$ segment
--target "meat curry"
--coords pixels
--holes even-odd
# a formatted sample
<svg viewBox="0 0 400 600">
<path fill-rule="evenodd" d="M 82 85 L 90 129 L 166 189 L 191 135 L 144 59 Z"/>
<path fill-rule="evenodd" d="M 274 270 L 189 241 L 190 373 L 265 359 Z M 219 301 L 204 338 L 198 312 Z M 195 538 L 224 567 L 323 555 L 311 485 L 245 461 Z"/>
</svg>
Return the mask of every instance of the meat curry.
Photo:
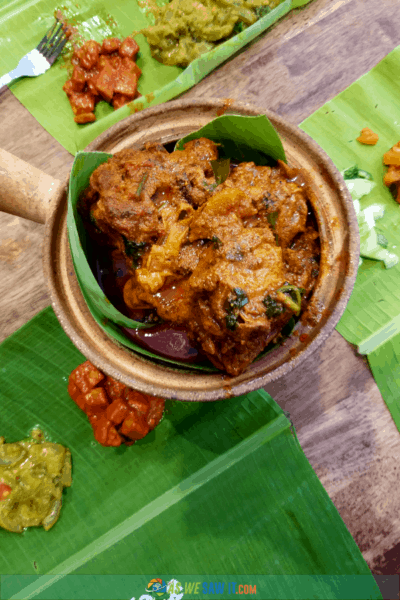
<svg viewBox="0 0 400 600">
<path fill-rule="evenodd" d="M 117 153 L 94 171 L 82 200 L 81 209 L 92 235 L 102 244 L 110 246 L 115 256 L 124 258 L 128 266 L 122 291 L 124 302 L 130 316 L 139 310 L 152 310 L 164 321 L 174 326 L 183 326 L 191 339 L 217 368 L 235 377 L 243 372 L 270 342 L 277 339 L 288 321 L 306 308 L 318 277 L 320 252 L 319 233 L 307 193 L 308 187 L 302 173 L 281 161 L 272 166 L 257 166 L 252 162 L 230 164 L 228 177 L 221 183 L 216 180 L 211 161 L 218 160 L 218 146 L 211 140 L 201 138 L 186 143 L 184 149 L 170 153 L 163 146 L 147 144 L 144 150 L 127 149 Z"/>
</svg>

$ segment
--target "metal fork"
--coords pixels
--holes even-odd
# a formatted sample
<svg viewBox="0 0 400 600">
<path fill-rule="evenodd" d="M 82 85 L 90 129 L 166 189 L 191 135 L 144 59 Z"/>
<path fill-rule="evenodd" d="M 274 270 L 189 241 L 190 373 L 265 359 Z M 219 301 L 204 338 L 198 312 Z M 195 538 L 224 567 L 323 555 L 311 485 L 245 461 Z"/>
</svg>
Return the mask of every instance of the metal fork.
<svg viewBox="0 0 400 600">
<path fill-rule="evenodd" d="M 54 62 L 61 52 L 68 40 L 61 22 L 56 19 L 55 23 L 45 35 L 36 48 L 27 53 L 19 62 L 16 68 L 0 78 L 0 94 L 4 89 L 8 83 L 17 78 L 24 76 L 34 77 L 42 74 L 47 71 Z"/>
</svg>

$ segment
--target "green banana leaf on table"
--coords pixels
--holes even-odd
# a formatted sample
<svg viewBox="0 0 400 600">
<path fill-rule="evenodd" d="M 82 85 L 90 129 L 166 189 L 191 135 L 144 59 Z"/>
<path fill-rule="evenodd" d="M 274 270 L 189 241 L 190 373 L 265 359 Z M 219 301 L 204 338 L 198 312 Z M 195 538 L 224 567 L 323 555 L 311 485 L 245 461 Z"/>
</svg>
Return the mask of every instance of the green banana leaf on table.
<svg viewBox="0 0 400 600">
<path fill-rule="evenodd" d="M 96 108 L 97 121 L 80 126 L 74 122 L 71 107 L 62 86 L 67 79 L 66 65 L 62 57 L 43 75 L 37 78 L 24 78 L 9 85 L 15 95 L 48 132 L 73 154 L 83 149 L 101 133 L 133 112 L 171 100 L 191 88 L 208 74 L 261 34 L 280 18 L 291 10 L 307 4 L 310 0 L 283 0 L 276 8 L 249 27 L 194 61 L 185 69 L 161 64 L 151 56 L 149 45 L 144 35 L 140 34 L 135 37 L 140 47 L 140 56 L 137 62 L 142 71 L 138 88 L 142 97 L 116 111 L 103 101 Z M 7 36 L 0 37 L 0 76 L 16 67 L 15 61 L 36 46 L 41 38 L 54 22 L 54 9 L 61 8 L 64 15 L 74 23 L 84 38 L 100 41 L 109 36 L 124 37 L 151 24 L 150 18 L 137 0 L 105 0 L 93 2 L 89 0 L 65 0 L 59 3 L 55 0 L 38 0 L 31 2 L 16 0 L 10 3 L 3 0 L 0 4 L 0 21 L 3 31 L 7 30 Z M 7 50 L 12 45 L 12 54 Z"/>
<path fill-rule="evenodd" d="M 383 164 L 383 154 L 400 140 L 400 110 L 398 100 L 400 92 L 399 74 L 400 70 L 400 47 L 398 47 L 369 72 L 305 120 L 300 126 L 327 152 L 340 171 L 355 165 L 371 174 L 375 184 L 371 191 L 359 199 L 360 209 L 365 213 L 371 211 L 380 217 L 375 220 L 375 236 L 384 240 L 381 250 L 386 250 L 393 256 L 400 256 L 400 205 L 394 200 L 390 191 L 382 182 L 386 168 Z M 345 312 L 336 328 L 349 342 L 358 346 L 358 351 L 367 356 L 377 384 L 398 428 L 400 428 L 400 262 L 387 269 L 382 261 L 364 258 L 359 268 L 355 287 Z M 356 139 L 363 127 L 369 127 L 380 136 L 376 146 L 361 145 Z"/>
<path fill-rule="evenodd" d="M 258 598 L 381 598 L 380 592 L 358 548 L 304 455 L 281 408 L 263 390 L 226 401 L 210 403 L 168 402 L 163 420 L 151 434 L 131 447 L 105 448 L 95 442 L 91 427 L 85 415 L 67 395 L 67 376 L 84 358 L 65 335 L 51 308 L 47 308 L 0 345 L 0 433 L 9 441 L 22 440 L 33 426 L 40 426 L 51 439 L 70 448 L 73 462 L 73 485 L 65 492 L 60 519 L 50 531 L 33 527 L 20 535 L 0 529 L 0 549 L 1 598 L 132 598 L 135 594 L 105 582 L 101 589 L 92 575 L 142 575 L 148 581 L 163 574 L 198 580 L 202 577 L 223 580 L 228 573 L 238 581 L 241 575 L 254 575 Z M 83 594 L 83 581 L 92 583 Z"/>
</svg>

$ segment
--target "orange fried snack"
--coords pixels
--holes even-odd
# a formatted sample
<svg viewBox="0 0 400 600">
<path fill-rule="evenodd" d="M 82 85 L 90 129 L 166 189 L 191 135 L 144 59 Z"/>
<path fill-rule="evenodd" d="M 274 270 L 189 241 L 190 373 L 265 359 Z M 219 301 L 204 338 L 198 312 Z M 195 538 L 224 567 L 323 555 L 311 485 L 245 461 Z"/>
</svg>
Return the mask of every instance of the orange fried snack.
<svg viewBox="0 0 400 600">
<path fill-rule="evenodd" d="M 387 172 L 384 177 L 384 184 L 390 188 L 394 188 L 394 195 L 396 200 L 400 205 L 400 141 L 389 150 L 389 151 L 385 153 L 383 157 L 383 164 L 389 167 Z"/>
<path fill-rule="evenodd" d="M 374 133 L 370 128 L 363 128 L 361 131 L 360 136 L 355 139 L 361 143 L 367 145 L 374 145 L 378 142 L 379 138 L 378 134 Z"/>
<path fill-rule="evenodd" d="M 141 72 L 135 61 L 139 47 L 133 38 L 127 37 L 122 42 L 117 38 L 106 38 L 101 45 L 93 40 L 86 41 L 80 48 L 75 48 L 72 59 L 72 63 L 74 67 L 71 78 L 64 84 L 63 88 L 69 99 L 74 115 L 74 122 L 81 124 L 95 121 L 94 106 L 100 99 L 112 104 L 115 110 L 128 103 L 140 95 L 136 89 Z"/>
<path fill-rule="evenodd" d="M 123 443 L 130 445 L 146 436 L 153 429 L 157 426 L 161 419 L 163 414 L 165 403 L 164 399 L 144 394 L 130 388 L 110 377 L 106 376 L 87 360 L 75 369 L 69 377 L 68 392 L 70 396 L 79 407 L 88 417 L 94 432 L 95 439 L 103 446 L 119 446 Z"/>
</svg>

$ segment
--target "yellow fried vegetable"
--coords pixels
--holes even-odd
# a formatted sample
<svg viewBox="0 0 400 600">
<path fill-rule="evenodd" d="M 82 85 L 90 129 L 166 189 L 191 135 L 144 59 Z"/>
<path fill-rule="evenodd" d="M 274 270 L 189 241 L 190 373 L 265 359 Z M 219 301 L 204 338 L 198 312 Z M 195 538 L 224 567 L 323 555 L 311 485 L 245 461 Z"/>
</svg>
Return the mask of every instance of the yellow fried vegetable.
<svg viewBox="0 0 400 600">
<path fill-rule="evenodd" d="M 384 154 L 383 159 L 383 163 L 388 166 L 388 170 L 384 177 L 384 184 L 389 187 L 394 186 L 393 194 L 397 202 L 400 204 L 400 141 L 389 150 L 389 151 Z"/>
<path fill-rule="evenodd" d="M 189 219 L 185 219 L 172 225 L 168 236 L 163 245 L 153 245 L 147 259 L 144 267 L 136 270 L 136 275 L 139 282 L 145 289 L 153 293 L 162 287 L 167 277 L 173 274 L 174 262 L 177 257 L 186 238 L 189 230 Z"/>
<path fill-rule="evenodd" d="M 396 144 L 389 150 L 389 151 L 384 154 L 383 159 L 383 163 L 388 166 L 400 166 L 400 142 Z"/>
<path fill-rule="evenodd" d="M 379 136 L 369 128 L 363 128 L 361 131 L 360 136 L 355 139 L 361 143 L 367 145 L 374 145 L 378 142 L 379 138 Z"/>
<path fill-rule="evenodd" d="M 238 212 L 242 202 L 244 206 L 246 198 L 244 192 L 239 189 L 233 188 L 227 188 L 215 193 L 208 201 L 203 210 L 203 214 L 209 216 L 221 216 L 226 215 L 232 212 Z"/>
<path fill-rule="evenodd" d="M 71 486 L 71 455 L 68 449 L 59 444 L 47 442 L 41 430 L 33 430 L 29 439 L 14 443 L 5 443 L 4 437 L 0 437 L 0 527 L 13 532 L 22 532 L 26 527 L 41 526 L 48 531 L 56 522 L 60 513 L 62 502 L 62 488 Z"/>
</svg>

